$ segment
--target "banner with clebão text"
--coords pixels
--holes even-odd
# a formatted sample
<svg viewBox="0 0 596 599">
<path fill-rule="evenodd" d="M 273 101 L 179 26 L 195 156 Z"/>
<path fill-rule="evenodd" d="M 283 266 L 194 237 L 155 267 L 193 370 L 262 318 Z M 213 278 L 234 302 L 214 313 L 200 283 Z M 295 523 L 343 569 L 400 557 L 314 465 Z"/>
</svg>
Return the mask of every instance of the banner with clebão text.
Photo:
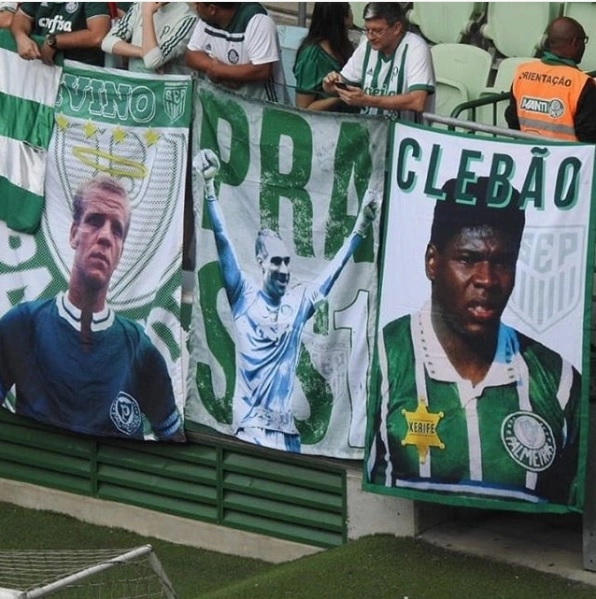
<svg viewBox="0 0 596 599">
<path fill-rule="evenodd" d="M 593 260 L 594 145 L 505 140 L 396 125 L 391 141 L 392 156 L 381 264 L 378 333 L 369 401 L 363 488 L 378 493 L 460 506 L 557 513 L 582 511 L 586 454 L 589 388 L 590 321 Z"/>
<path fill-rule="evenodd" d="M 384 182 L 387 123 L 381 119 L 311 112 L 245 99 L 201 80 L 195 100 L 194 177 L 197 277 L 190 341 L 191 345 L 186 422 L 195 422 L 253 444 L 291 452 L 357 459 L 363 456 L 366 396 L 374 331 L 377 277 L 376 268 L 380 215 Z M 222 163 L 215 177 L 215 197 L 205 200 L 199 152 L 208 148 Z"/>
<path fill-rule="evenodd" d="M 183 370 L 185 339 L 181 324 L 182 244 L 183 210 L 191 112 L 192 86 L 190 77 L 138 74 L 66 62 L 56 100 L 54 129 L 48 151 L 44 209 L 40 227 L 33 236 L 12 230 L 1 223 L 0 242 L 0 398 L 5 408 L 38 421 L 88 435 L 147 440 L 184 441 L 185 374 Z"/>
</svg>

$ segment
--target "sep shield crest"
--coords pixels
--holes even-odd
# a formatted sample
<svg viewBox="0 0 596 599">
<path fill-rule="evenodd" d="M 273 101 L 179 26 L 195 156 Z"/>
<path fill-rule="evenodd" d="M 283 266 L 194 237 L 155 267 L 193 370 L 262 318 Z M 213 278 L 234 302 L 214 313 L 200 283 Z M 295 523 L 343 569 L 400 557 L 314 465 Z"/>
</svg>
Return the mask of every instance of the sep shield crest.
<svg viewBox="0 0 596 599">
<path fill-rule="evenodd" d="M 163 96 L 163 104 L 166 114 L 171 118 L 172 122 L 176 121 L 184 114 L 187 100 L 187 87 L 186 83 L 182 84 L 172 83 L 166 83 L 164 87 Z"/>
<path fill-rule="evenodd" d="M 569 226 L 556 229 L 535 227 L 526 228 L 522 241 L 516 271 L 515 287 L 507 307 L 529 327 L 538 333 L 543 333 L 576 309 L 582 300 L 585 265 L 585 228 Z"/>
</svg>

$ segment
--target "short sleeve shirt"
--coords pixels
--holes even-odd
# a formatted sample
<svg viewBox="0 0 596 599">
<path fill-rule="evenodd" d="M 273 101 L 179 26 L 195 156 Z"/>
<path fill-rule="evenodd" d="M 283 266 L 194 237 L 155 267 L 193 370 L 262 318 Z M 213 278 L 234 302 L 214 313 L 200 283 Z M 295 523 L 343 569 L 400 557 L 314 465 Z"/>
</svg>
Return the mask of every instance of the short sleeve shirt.
<svg viewBox="0 0 596 599">
<path fill-rule="evenodd" d="M 388 96 L 401 94 L 417 90 L 424 90 L 428 92 L 424 112 L 434 112 L 435 77 L 431 54 L 427 44 L 420 36 L 410 32 L 406 32 L 393 54 L 389 56 L 385 56 L 372 49 L 369 43 L 364 39 L 340 73 L 346 80 L 360 83 L 367 94 Z M 400 118 L 404 120 L 414 120 L 414 114 L 409 111 L 402 111 L 398 114 L 394 111 L 383 111 L 379 109 L 370 107 L 363 107 L 362 114 L 383 114 L 391 118 Z"/>
<path fill-rule="evenodd" d="M 19 10 L 33 20 L 31 33 L 35 35 L 58 34 L 83 30 L 87 28 L 87 20 L 103 16 L 110 16 L 108 2 L 47 2 L 43 3 L 27 2 L 20 5 Z M 89 64 L 100 66 L 104 66 L 104 54 L 100 48 L 76 48 L 68 50 L 63 50 L 64 59 L 75 60 Z"/>
</svg>

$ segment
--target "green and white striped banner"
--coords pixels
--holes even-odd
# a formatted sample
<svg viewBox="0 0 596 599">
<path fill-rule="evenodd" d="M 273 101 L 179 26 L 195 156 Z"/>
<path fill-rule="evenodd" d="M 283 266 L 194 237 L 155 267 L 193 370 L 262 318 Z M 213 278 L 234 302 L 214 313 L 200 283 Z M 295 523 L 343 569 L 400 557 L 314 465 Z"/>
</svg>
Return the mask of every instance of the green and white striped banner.
<svg viewBox="0 0 596 599">
<path fill-rule="evenodd" d="M 62 71 L 62 67 L 45 65 L 39 60 L 26 61 L 18 56 L 12 35 L 6 30 L 0 30 L 0 116 L 0 203 L 0 219 L 6 221 L 9 227 L 18 231 L 33 232 L 39 227 L 43 206 L 44 186 L 47 155 L 54 119 L 54 108 Z"/>
</svg>

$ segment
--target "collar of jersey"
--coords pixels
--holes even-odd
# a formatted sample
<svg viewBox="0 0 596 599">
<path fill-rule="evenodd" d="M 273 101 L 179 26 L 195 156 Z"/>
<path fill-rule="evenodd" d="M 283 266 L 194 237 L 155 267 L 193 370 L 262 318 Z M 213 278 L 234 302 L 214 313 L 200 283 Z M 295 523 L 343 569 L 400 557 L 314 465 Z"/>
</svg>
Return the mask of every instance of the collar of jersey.
<svg viewBox="0 0 596 599">
<path fill-rule="evenodd" d="M 56 303 L 59 315 L 77 331 L 81 332 L 81 310 L 74 306 L 68 299 L 65 293 L 61 293 L 56 299 Z M 106 306 L 103 310 L 92 315 L 91 328 L 92 332 L 99 332 L 107 329 L 113 324 L 114 318 L 114 312 Z"/>
<path fill-rule="evenodd" d="M 545 51 L 542 58 L 542 62 L 549 65 L 564 65 L 569 66 L 574 68 L 578 68 L 577 63 L 573 60 L 560 57 L 547 51 Z"/>
<path fill-rule="evenodd" d="M 435 333 L 431 320 L 431 304 L 429 300 L 418 314 L 413 315 L 414 322 L 412 328 L 415 343 L 419 343 L 423 353 L 426 370 L 433 379 L 442 381 L 460 383 L 462 379 L 449 360 Z M 477 387 L 499 386 L 512 383 L 518 379 L 517 370 L 517 360 L 519 356 L 519 346 L 515 330 L 501 322 L 499 330 L 497 346 L 494 360 L 484 380 L 479 383 Z"/>
</svg>

